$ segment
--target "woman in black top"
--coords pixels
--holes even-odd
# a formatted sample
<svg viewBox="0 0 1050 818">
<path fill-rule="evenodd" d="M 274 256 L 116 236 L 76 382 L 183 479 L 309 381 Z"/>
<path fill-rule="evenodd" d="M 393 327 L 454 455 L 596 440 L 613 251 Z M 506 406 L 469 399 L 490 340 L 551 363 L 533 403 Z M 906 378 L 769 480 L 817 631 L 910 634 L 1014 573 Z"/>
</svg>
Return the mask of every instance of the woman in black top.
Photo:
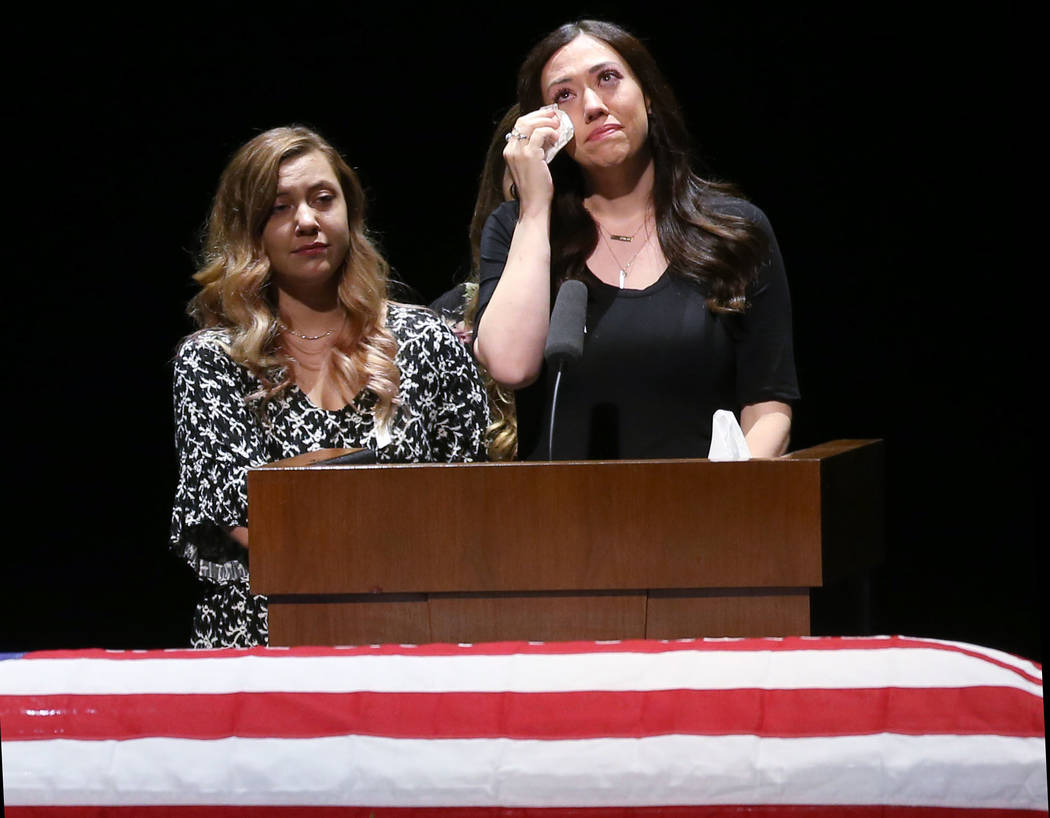
<svg viewBox="0 0 1050 818">
<path fill-rule="evenodd" d="M 765 216 L 726 185 L 702 179 L 691 170 L 688 136 L 675 99 L 646 48 L 633 36 L 610 22 L 583 21 L 558 28 L 531 50 L 518 75 L 518 103 L 525 112 L 508 135 L 504 155 L 519 197 L 491 215 L 483 237 L 475 353 L 497 381 L 517 390 L 520 457 L 545 458 L 551 383 L 542 361 L 553 293 L 564 279 L 581 279 L 588 287 L 587 331 L 583 359 L 569 370 L 559 393 L 556 458 L 705 457 L 709 450 L 712 412 L 720 408 L 736 411 L 753 456 L 776 456 L 787 450 L 793 401 L 798 397 L 793 358 L 789 294 L 778 247 Z M 556 141 L 560 128 L 557 113 L 540 108 L 554 104 L 570 117 L 576 135 L 548 167 L 543 152 Z"/>
</svg>

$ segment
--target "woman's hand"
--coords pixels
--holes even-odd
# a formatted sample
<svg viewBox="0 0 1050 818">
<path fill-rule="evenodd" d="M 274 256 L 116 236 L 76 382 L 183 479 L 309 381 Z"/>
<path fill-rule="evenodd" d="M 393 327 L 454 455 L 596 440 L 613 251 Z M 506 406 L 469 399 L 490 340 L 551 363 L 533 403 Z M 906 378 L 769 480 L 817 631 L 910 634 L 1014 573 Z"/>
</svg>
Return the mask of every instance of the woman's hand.
<svg viewBox="0 0 1050 818">
<path fill-rule="evenodd" d="M 541 370 L 550 312 L 550 210 L 553 197 L 553 182 L 545 157 L 546 150 L 557 142 L 561 121 L 556 111 L 549 108 L 534 111 L 517 119 L 503 152 L 505 163 L 513 179 L 519 200 L 518 215 L 500 279 L 476 330 L 474 345 L 475 354 L 498 383 L 512 389 L 522 388 L 536 380 Z"/>
<path fill-rule="evenodd" d="M 518 118 L 509 136 L 503 155 L 518 194 L 518 216 L 507 252 L 507 258 L 498 283 L 476 329 L 474 344 L 475 354 L 498 384 L 513 389 L 522 388 L 535 380 L 541 371 L 550 311 L 550 212 L 553 195 L 553 181 L 545 159 L 545 149 L 557 141 L 560 120 L 555 110 L 541 109 Z"/>
<path fill-rule="evenodd" d="M 503 156 L 517 191 L 522 214 L 548 208 L 553 196 L 553 181 L 545 159 L 545 149 L 555 144 L 560 126 L 559 116 L 552 110 L 539 109 L 519 118 L 509 135 Z"/>
</svg>

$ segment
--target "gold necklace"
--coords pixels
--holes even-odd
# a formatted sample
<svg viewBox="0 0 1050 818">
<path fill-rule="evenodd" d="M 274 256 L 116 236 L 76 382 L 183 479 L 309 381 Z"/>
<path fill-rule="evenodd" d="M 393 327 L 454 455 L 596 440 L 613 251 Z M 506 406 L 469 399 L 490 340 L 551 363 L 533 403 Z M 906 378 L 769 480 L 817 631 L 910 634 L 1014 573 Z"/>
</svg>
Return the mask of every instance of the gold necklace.
<svg viewBox="0 0 1050 818">
<path fill-rule="evenodd" d="M 609 238 L 617 241 L 629 243 L 633 241 L 634 236 L 645 226 L 647 225 L 647 218 L 648 214 L 643 218 L 643 222 L 629 235 L 621 234 L 608 233 Z M 599 225 L 601 227 L 600 222 Z"/>
<path fill-rule="evenodd" d="M 336 328 L 332 328 L 321 334 L 313 336 L 303 334 L 289 327 L 282 322 L 279 325 L 280 330 L 291 334 L 303 340 L 312 341 L 319 340 L 328 337 L 334 332 Z"/>
<path fill-rule="evenodd" d="M 626 278 L 631 266 L 645 247 L 647 246 L 651 238 L 651 235 L 648 229 L 648 224 L 647 219 L 642 222 L 646 232 L 646 239 L 638 249 L 625 264 L 621 263 L 613 251 L 612 246 L 606 238 L 606 232 L 600 223 L 598 223 L 600 233 L 612 258 L 619 268 L 619 289 L 624 289 Z M 618 236 L 612 236 L 614 239 Z"/>
</svg>

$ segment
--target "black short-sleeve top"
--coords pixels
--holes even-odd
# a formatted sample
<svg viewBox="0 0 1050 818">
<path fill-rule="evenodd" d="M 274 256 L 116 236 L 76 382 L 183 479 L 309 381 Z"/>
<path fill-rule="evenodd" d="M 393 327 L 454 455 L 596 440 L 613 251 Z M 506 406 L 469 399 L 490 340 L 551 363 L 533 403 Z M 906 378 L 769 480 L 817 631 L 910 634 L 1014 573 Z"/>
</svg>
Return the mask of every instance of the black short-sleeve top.
<svg viewBox="0 0 1050 818">
<path fill-rule="evenodd" d="M 739 198 L 719 199 L 719 208 L 753 221 L 767 237 L 768 254 L 748 291 L 748 308 L 743 314 L 711 312 L 700 286 L 669 269 L 653 284 L 644 290 L 621 289 L 604 283 L 588 271 L 582 279 L 589 289 L 583 358 L 564 372 L 558 395 L 554 450 L 554 459 L 590 459 L 706 457 L 710 446 L 712 417 L 717 408 L 739 412 L 743 406 L 769 400 L 792 402 L 799 398 L 793 351 L 791 305 L 786 275 L 777 242 L 764 212 Z M 546 459 L 554 373 L 545 365 L 537 382 L 517 392 L 519 453 L 523 459 Z M 502 204 L 488 219 L 482 235 L 478 325 L 502 274 L 518 215 L 517 201 Z"/>
</svg>

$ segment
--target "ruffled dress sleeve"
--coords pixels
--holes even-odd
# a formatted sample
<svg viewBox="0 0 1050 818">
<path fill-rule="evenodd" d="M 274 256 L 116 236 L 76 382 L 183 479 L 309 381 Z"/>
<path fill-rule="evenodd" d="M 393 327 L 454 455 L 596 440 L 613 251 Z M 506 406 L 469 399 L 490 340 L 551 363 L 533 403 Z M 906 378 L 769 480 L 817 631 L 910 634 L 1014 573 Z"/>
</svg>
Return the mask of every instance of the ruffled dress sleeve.
<svg viewBox="0 0 1050 818">
<path fill-rule="evenodd" d="M 196 333 L 183 341 L 174 364 L 175 441 L 178 461 L 178 480 L 171 524 L 171 546 L 191 564 L 202 578 L 221 583 L 247 577 L 247 551 L 226 534 L 230 528 L 247 525 L 247 469 L 268 461 L 260 421 L 246 397 L 260 387 L 258 380 L 226 354 L 222 331 L 213 330 Z"/>
<path fill-rule="evenodd" d="M 391 327 L 400 340 L 397 361 L 401 374 L 402 410 L 407 421 L 405 443 L 414 449 L 408 459 L 418 462 L 472 462 L 486 459 L 485 433 L 489 420 L 487 395 L 475 362 L 465 346 L 443 322 L 428 310 L 398 306 L 392 316 Z"/>
</svg>

